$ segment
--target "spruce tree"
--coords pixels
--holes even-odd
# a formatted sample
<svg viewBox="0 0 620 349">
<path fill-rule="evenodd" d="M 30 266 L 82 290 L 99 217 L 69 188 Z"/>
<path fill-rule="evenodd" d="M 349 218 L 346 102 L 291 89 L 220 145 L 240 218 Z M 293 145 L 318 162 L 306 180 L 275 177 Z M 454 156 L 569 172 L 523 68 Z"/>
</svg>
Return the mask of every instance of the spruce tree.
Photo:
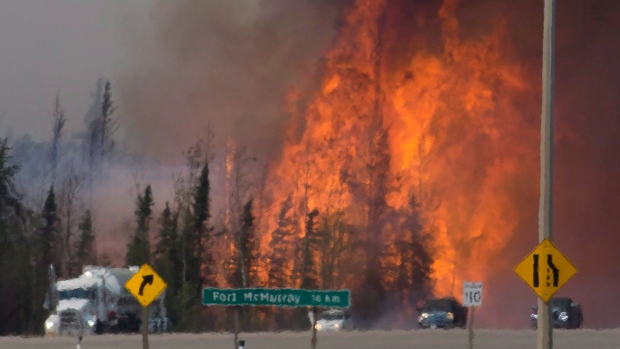
<svg viewBox="0 0 620 349">
<path fill-rule="evenodd" d="M 62 136 L 62 130 L 66 122 L 66 118 L 64 116 L 64 110 L 60 102 L 59 96 L 57 95 L 55 100 L 54 111 L 52 116 L 53 132 L 52 142 L 50 152 L 50 160 L 52 171 L 52 184 L 55 184 L 58 163 L 59 157 L 59 149 L 60 143 Z"/>
<path fill-rule="evenodd" d="M 280 288 L 287 286 L 291 276 L 291 270 L 288 266 L 293 247 L 295 230 L 294 221 L 291 215 L 292 203 L 292 199 L 290 195 L 281 205 L 279 215 L 277 228 L 272 232 L 272 236 L 269 245 L 270 249 L 268 273 L 268 283 L 270 287 Z"/>
<path fill-rule="evenodd" d="M 106 81 L 103 94 L 103 100 L 101 106 L 101 113 L 99 121 L 100 129 L 99 127 L 100 134 L 99 136 L 101 155 L 103 159 L 113 148 L 114 144 L 112 137 L 117 129 L 118 119 L 113 118 L 113 114 L 116 109 L 112 100 L 111 87 L 110 81 Z"/>
<path fill-rule="evenodd" d="M 135 233 L 128 246 L 126 257 L 126 266 L 136 265 L 138 266 L 150 262 L 150 250 L 149 233 L 150 223 L 152 216 L 152 208 L 154 205 L 152 193 L 150 184 L 145 188 L 144 195 L 138 194 L 135 213 L 137 226 L 136 227 Z"/>
<path fill-rule="evenodd" d="M 317 289 L 320 285 L 319 272 L 317 264 L 320 258 L 321 237 L 315 228 L 315 220 L 319 213 L 319 212 L 316 208 L 307 214 L 306 221 L 306 225 L 304 241 L 304 249 L 301 274 L 301 288 L 308 289 Z"/>
<path fill-rule="evenodd" d="M 46 294 L 49 290 L 49 273 L 50 265 L 53 265 L 55 270 L 61 270 L 60 264 L 66 262 L 60 260 L 61 256 L 57 253 L 59 242 L 59 233 L 58 226 L 60 221 L 58 217 L 56 198 L 53 185 L 49 189 L 40 217 L 41 218 L 40 225 L 32 239 L 32 269 L 33 277 L 30 289 L 29 296 L 32 302 L 33 315 L 33 319 L 43 322 L 47 313 L 42 307 L 46 298 Z M 41 333 L 43 328 L 42 324 L 30 323 L 30 332 Z"/>
<path fill-rule="evenodd" d="M 37 263 L 37 267 L 43 268 L 45 271 L 53 262 L 55 270 L 61 270 L 61 265 L 62 261 L 56 256 L 54 256 L 54 252 L 58 244 L 58 226 L 59 222 L 58 213 L 58 206 L 56 202 L 56 198 L 53 185 L 49 189 L 47 198 L 46 198 L 41 216 L 43 220 L 43 224 L 40 229 L 38 242 L 37 246 L 39 251 Z"/>
<path fill-rule="evenodd" d="M 210 208 L 210 194 L 209 165 L 206 161 L 202 169 L 198 185 L 195 192 L 193 203 L 194 230 L 192 238 L 193 249 L 192 254 L 196 260 L 197 265 L 193 266 L 198 277 L 198 288 L 200 284 L 216 286 L 214 263 L 211 248 L 211 235 L 212 229 L 209 225 L 209 221 L 211 217 Z"/>
<path fill-rule="evenodd" d="M 81 272 L 83 266 L 96 264 L 95 238 L 90 210 L 87 210 L 78 226 L 80 233 L 79 239 L 76 242 L 74 247 L 76 251 L 76 270 Z"/>
<path fill-rule="evenodd" d="M 433 258 L 429 249 L 429 236 L 423 232 L 423 228 L 419 212 L 420 208 L 419 204 L 413 195 L 410 201 L 410 205 L 412 212 L 406 221 L 407 227 L 410 233 L 411 238 L 409 247 L 411 252 L 410 262 L 411 264 L 411 281 L 410 304 L 416 304 L 420 301 L 425 299 L 430 296 L 432 291 L 431 278 Z"/>
<path fill-rule="evenodd" d="M 32 211 L 25 210 L 20 202 L 21 198 L 15 187 L 15 177 L 19 170 L 19 166 L 13 163 L 7 139 L 0 139 L 0 275 L 0 314 L 3 314 L 0 323 L 0 336 L 11 334 L 18 335 L 33 333 L 42 333 L 44 318 L 45 314 L 41 306 L 45 298 L 44 289 L 37 284 L 37 278 L 33 277 L 33 265 L 30 257 L 33 252 L 30 243 L 24 234 L 26 218 L 34 219 Z M 40 310 L 35 314 L 35 309 Z"/>
<path fill-rule="evenodd" d="M 10 229 L 13 224 L 16 224 L 18 219 L 22 213 L 22 207 L 20 203 L 20 198 L 17 193 L 14 180 L 19 170 L 19 166 L 15 164 L 11 164 L 11 157 L 9 153 L 11 149 L 8 145 L 7 138 L 0 140 L 0 260 L 3 260 L 5 253 L 9 250 L 11 239 Z"/>
<path fill-rule="evenodd" d="M 340 211 L 335 211 L 323 217 L 321 226 L 319 229 L 319 234 L 322 239 L 321 262 L 321 273 L 322 287 L 330 289 L 338 287 L 341 280 L 338 278 L 339 270 L 342 264 L 340 260 L 347 260 L 350 258 L 343 255 L 348 248 L 344 245 L 348 240 L 350 232 L 353 228 L 347 224 L 344 212 Z"/>
<path fill-rule="evenodd" d="M 385 258 L 384 253 L 383 229 L 387 224 L 387 219 L 389 208 L 386 202 L 386 196 L 390 193 L 389 182 L 389 172 L 391 159 L 389 149 L 389 134 L 387 129 L 381 127 L 380 118 L 376 123 L 376 127 L 373 131 L 369 152 L 369 161 L 367 165 L 369 180 L 366 198 L 368 221 L 364 243 L 365 247 L 366 267 L 363 273 L 362 290 L 354 305 L 358 310 L 360 317 L 367 321 L 375 321 L 381 314 L 381 305 L 385 298 L 384 271 L 381 265 Z"/>
<path fill-rule="evenodd" d="M 180 238 L 178 232 L 178 212 L 174 212 L 169 206 L 167 201 L 158 221 L 160 225 L 159 236 L 159 240 L 156 246 L 155 255 L 155 268 L 168 284 L 165 301 L 168 315 L 173 324 L 178 324 L 181 316 L 181 309 L 179 309 L 178 295 L 182 287 L 183 281 L 181 253 Z"/>
<path fill-rule="evenodd" d="M 159 240 L 156 246 L 155 257 L 156 255 L 156 260 L 163 260 L 177 257 L 178 239 L 177 225 L 178 223 L 178 215 L 171 210 L 167 201 L 165 204 L 165 208 L 162 212 L 159 219 L 160 228 L 159 235 Z"/>
<path fill-rule="evenodd" d="M 240 221 L 240 227 L 237 244 L 236 264 L 235 273 L 236 278 L 235 282 L 235 286 L 247 288 L 257 277 L 258 259 L 258 243 L 255 234 L 255 227 L 254 222 L 255 218 L 252 213 L 253 199 L 250 199 L 244 206 Z"/>
<path fill-rule="evenodd" d="M 178 231 L 178 213 L 171 210 L 167 201 L 159 219 L 160 228 L 159 233 L 159 240 L 156 246 L 155 255 L 155 265 L 162 274 L 167 274 L 168 285 L 174 286 L 179 286 L 182 281 L 182 270 L 180 254 L 180 241 Z M 172 288 L 169 286 L 169 290 Z"/>
</svg>

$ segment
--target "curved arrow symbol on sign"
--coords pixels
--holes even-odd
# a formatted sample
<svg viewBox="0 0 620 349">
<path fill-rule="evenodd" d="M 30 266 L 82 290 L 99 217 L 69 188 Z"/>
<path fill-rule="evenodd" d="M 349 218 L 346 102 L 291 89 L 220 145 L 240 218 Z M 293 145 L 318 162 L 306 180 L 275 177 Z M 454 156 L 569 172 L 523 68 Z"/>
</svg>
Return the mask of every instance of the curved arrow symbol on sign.
<svg viewBox="0 0 620 349">
<path fill-rule="evenodd" d="M 143 291 L 146 284 L 152 285 L 153 281 L 154 278 L 152 274 L 150 275 L 143 275 L 143 280 L 139 288 L 139 293 L 137 293 L 141 296 L 143 295 Z"/>
</svg>

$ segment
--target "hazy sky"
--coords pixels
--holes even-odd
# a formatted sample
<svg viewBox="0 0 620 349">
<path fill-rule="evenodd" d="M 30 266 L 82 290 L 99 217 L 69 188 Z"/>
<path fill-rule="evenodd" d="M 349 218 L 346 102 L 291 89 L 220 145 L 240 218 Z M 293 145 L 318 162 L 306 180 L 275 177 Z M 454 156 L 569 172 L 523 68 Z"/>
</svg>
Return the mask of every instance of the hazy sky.
<svg viewBox="0 0 620 349">
<path fill-rule="evenodd" d="M 123 33 L 130 32 L 135 35 L 148 26 L 142 25 L 148 18 L 151 5 L 150 0 L 0 0 L 0 136 L 5 136 L 9 130 L 16 135 L 29 133 L 38 138 L 51 136 L 50 116 L 53 106 L 55 95 L 59 94 L 68 118 L 68 131 L 82 128 L 82 119 L 89 105 L 89 92 L 93 90 L 97 78 L 101 77 L 113 80 L 126 61 L 128 42 L 132 39 Z"/>
</svg>

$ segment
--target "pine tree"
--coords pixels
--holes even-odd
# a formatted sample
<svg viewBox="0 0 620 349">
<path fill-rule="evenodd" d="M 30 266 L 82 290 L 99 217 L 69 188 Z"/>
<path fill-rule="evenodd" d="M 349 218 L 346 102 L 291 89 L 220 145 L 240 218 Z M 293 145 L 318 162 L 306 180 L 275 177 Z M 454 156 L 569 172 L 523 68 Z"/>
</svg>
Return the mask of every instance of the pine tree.
<svg viewBox="0 0 620 349">
<path fill-rule="evenodd" d="M 293 266 L 289 266 L 290 255 L 293 251 L 295 229 L 293 217 L 291 216 L 292 202 L 292 197 L 290 196 L 281 204 L 278 222 L 278 227 L 272 232 L 272 236 L 269 245 L 271 252 L 269 256 L 268 279 L 268 283 L 270 287 L 280 288 L 289 285 Z"/>
<path fill-rule="evenodd" d="M 156 246 L 155 255 L 155 264 L 158 269 L 162 271 L 162 274 L 167 274 L 168 278 L 166 279 L 172 287 L 179 286 L 182 282 L 180 250 L 178 228 L 178 213 L 172 211 L 167 201 L 159 219 L 160 228 L 159 233 L 159 240 Z M 169 286 L 169 290 L 172 288 Z"/>
<path fill-rule="evenodd" d="M 320 253 L 321 237 L 315 228 L 315 219 L 319 214 L 319 210 L 315 209 L 307 214 L 304 242 L 304 249 L 301 276 L 301 288 L 308 289 L 316 289 L 320 286 L 319 283 L 320 282 L 319 267 L 318 263 L 320 259 Z"/>
<path fill-rule="evenodd" d="M 254 220 L 256 219 L 252 214 L 252 206 L 255 201 L 251 198 L 243 207 L 243 212 L 241 218 L 241 227 L 239 237 L 239 257 L 241 269 L 241 281 L 243 287 L 248 287 L 258 276 L 258 241 L 256 237 L 256 228 L 254 225 Z"/>
<path fill-rule="evenodd" d="M 386 219 L 389 207 L 386 202 L 386 195 L 390 192 L 387 186 L 391 157 L 390 159 L 388 131 L 380 126 L 380 117 L 376 123 L 378 127 L 373 135 L 370 146 L 370 158 L 367 166 L 370 178 L 367 197 L 368 223 L 366 230 L 365 248 L 366 256 L 366 267 L 364 273 L 363 290 L 356 305 L 363 319 L 371 321 L 375 320 L 381 315 L 381 304 L 385 298 L 384 271 L 381 264 L 383 260 L 383 228 L 386 224 Z"/>
<path fill-rule="evenodd" d="M 181 191 L 179 208 L 180 214 L 179 219 L 182 223 L 180 242 L 180 265 L 183 282 L 172 300 L 178 310 L 179 321 L 174 329 L 181 330 L 196 330 L 202 326 L 213 327 L 214 316 L 200 317 L 201 310 L 199 297 L 201 288 L 205 286 L 217 286 L 216 271 L 212 254 L 212 239 L 211 235 L 213 230 L 209 223 L 211 218 L 210 205 L 210 192 L 209 169 L 208 163 L 204 163 L 196 182 L 194 174 L 196 169 L 200 169 L 201 162 L 197 160 L 200 154 L 200 147 L 198 144 L 186 153 L 190 175 L 189 180 L 190 186 Z"/>
<path fill-rule="evenodd" d="M 104 87 L 103 98 L 101 106 L 101 113 L 99 121 L 100 128 L 99 129 L 100 133 L 99 137 L 101 154 L 102 158 L 105 157 L 106 153 L 110 152 L 113 148 L 114 143 L 112 139 L 113 134 L 116 132 L 117 128 L 118 120 L 113 118 L 113 114 L 116 109 L 112 100 L 111 87 L 110 81 L 107 81 Z"/>
<path fill-rule="evenodd" d="M 79 239 L 76 242 L 74 247 L 76 251 L 76 270 L 81 271 L 84 265 L 95 265 L 96 263 L 95 238 L 90 210 L 87 210 L 78 226 L 80 233 Z"/>
<path fill-rule="evenodd" d="M 209 225 L 209 221 L 211 217 L 210 208 L 210 194 L 209 165 L 207 161 L 203 166 L 194 197 L 193 204 L 194 230 L 192 239 L 193 249 L 192 254 L 196 259 L 198 265 L 196 266 L 200 282 L 198 284 L 211 285 L 216 285 L 214 263 L 211 248 L 211 233 L 213 229 Z"/>
<path fill-rule="evenodd" d="M 60 99 L 57 94 L 55 102 L 53 116 L 52 114 L 53 134 L 50 155 L 50 159 L 52 171 L 52 184 L 55 184 L 58 163 L 59 153 L 59 147 L 62 135 L 62 130 L 66 122 L 66 118 L 64 116 L 64 110 L 60 103 Z"/>
<path fill-rule="evenodd" d="M 342 256 L 343 252 L 346 250 L 345 245 L 351 228 L 346 222 L 344 212 L 337 211 L 324 218 L 320 230 L 320 234 L 322 238 L 322 249 L 321 254 L 322 263 L 321 278 L 323 282 L 322 287 L 330 289 L 338 286 L 338 277 L 340 261 L 347 258 Z"/>
<path fill-rule="evenodd" d="M 60 270 L 60 264 L 65 262 L 60 260 L 62 256 L 57 253 L 59 245 L 59 233 L 58 226 L 60 221 L 58 217 L 56 198 L 53 185 L 50 188 L 41 213 L 41 224 L 35 235 L 32 238 L 32 271 L 33 277 L 29 294 L 32 302 L 33 316 L 33 320 L 43 321 L 45 317 L 45 312 L 42 307 L 45 301 L 46 294 L 49 290 L 49 272 L 50 265 L 54 265 L 54 270 Z M 30 326 L 30 331 L 35 332 L 41 332 L 43 327 L 42 324 L 36 324 L 32 323 Z"/>
<path fill-rule="evenodd" d="M 24 233 L 26 218 L 33 214 L 29 211 L 24 209 L 20 201 L 20 196 L 15 187 L 15 177 L 19 170 L 19 165 L 11 163 L 12 159 L 7 139 L 0 139 L 0 275 L 0 314 L 3 314 L 0 323 L 0 336 L 10 334 L 17 335 L 31 333 L 42 333 L 43 314 L 41 310 L 44 299 L 44 290 L 36 285 L 30 258 L 32 252 L 31 245 Z M 34 312 L 36 308 L 40 309 L 38 314 Z"/>
<path fill-rule="evenodd" d="M 238 287 L 248 287 L 252 281 L 256 279 L 258 266 L 258 243 L 255 234 L 255 229 L 254 222 L 255 218 L 252 213 L 253 199 L 249 199 L 249 201 L 244 205 L 242 214 L 240 218 L 240 227 L 237 244 L 237 250 L 234 256 L 234 263 L 233 286 Z"/>
<path fill-rule="evenodd" d="M 178 212 L 173 212 L 167 201 L 165 207 L 158 220 L 160 225 L 159 236 L 159 240 L 156 246 L 155 257 L 155 267 L 163 278 L 168 284 L 165 301 L 168 315 L 173 324 L 177 324 L 180 319 L 181 313 L 178 307 L 178 295 L 182 289 L 183 280 L 180 241 L 178 231 Z"/>
<path fill-rule="evenodd" d="M 126 266 L 139 265 L 150 262 L 150 250 L 149 233 L 150 223 L 152 216 L 152 208 L 154 205 L 150 184 L 145 188 L 144 195 L 139 194 L 136 203 L 136 209 L 134 213 L 136 217 L 137 226 L 133 237 L 128 246 L 126 257 Z"/>
<path fill-rule="evenodd" d="M 431 295 L 431 277 L 433 258 L 429 249 L 429 237 L 423 231 L 423 227 L 420 221 L 419 208 L 420 206 L 413 195 L 409 204 L 413 211 L 406 221 L 411 237 L 410 249 L 411 251 L 411 283 L 410 304 L 416 305 L 418 301 L 425 299 Z"/>
<path fill-rule="evenodd" d="M 22 206 L 20 203 L 20 198 L 16 190 L 14 178 L 20 169 L 18 165 L 10 163 L 12 157 L 8 154 L 11 149 L 8 145 L 7 138 L 0 140 L 0 260 L 4 260 L 4 254 L 8 251 L 11 244 L 11 238 L 10 229 L 13 224 L 16 224 L 22 213 Z"/>
<path fill-rule="evenodd" d="M 89 128 L 93 121 L 99 118 L 101 112 L 102 100 L 105 82 L 102 78 L 98 78 L 95 83 L 95 90 L 89 93 L 91 100 L 88 110 L 84 116 L 84 127 Z"/>
<path fill-rule="evenodd" d="M 165 204 L 165 208 L 162 212 L 159 219 L 160 229 L 159 236 L 159 240 L 156 246 L 155 256 L 157 260 L 164 260 L 178 257 L 178 233 L 177 229 L 178 221 L 178 214 L 171 210 L 167 201 Z"/>
<path fill-rule="evenodd" d="M 100 114 L 101 114 L 104 83 L 103 79 L 99 78 L 96 82 L 95 87 L 95 91 L 90 93 L 90 96 L 92 101 L 87 112 L 84 117 L 84 121 L 86 128 L 86 133 L 83 140 L 84 158 L 88 168 L 89 209 L 93 209 L 93 203 L 94 183 L 98 172 L 99 157 L 101 153 L 100 146 L 101 125 Z"/>
<path fill-rule="evenodd" d="M 188 283 L 199 283 L 199 270 L 197 258 L 194 257 L 193 253 L 195 249 L 194 243 L 194 217 L 189 206 L 185 206 L 180 209 L 182 213 L 180 219 L 182 223 L 180 244 L 181 252 L 181 260 L 183 280 Z"/>
<path fill-rule="evenodd" d="M 81 269 L 76 269 L 78 265 L 72 244 L 74 240 L 73 234 L 74 224 L 74 209 L 75 203 L 78 197 L 80 188 L 84 179 L 83 175 L 77 173 L 72 163 L 68 173 L 63 181 L 59 195 L 59 209 L 62 228 L 63 232 L 60 233 L 60 238 L 62 242 L 59 252 L 66 263 L 64 263 L 65 269 L 63 269 L 62 274 L 69 277 L 79 275 Z"/>
<path fill-rule="evenodd" d="M 40 229 L 38 242 L 37 246 L 39 251 L 38 258 L 35 265 L 46 270 L 53 262 L 55 270 L 61 270 L 61 266 L 62 260 L 59 259 L 63 256 L 56 256 L 54 252 L 56 251 L 59 246 L 59 234 L 58 227 L 59 223 L 58 212 L 58 206 L 56 202 L 56 198 L 53 185 L 52 185 L 48 192 L 41 215 L 43 220 L 43 224 Z"/>
<path fill-rule="evenodd" d="M 98 155 L 99 153 L 98 149 L 100 144 L 99 140 L 100 130 L 100 119 L 93 119 L 89 124 L 86 137 L 86 158 L 88 166 L 89 201 L 89 209 L 93 210 L 93 198 L 95 181 L 98 170 L 99 159 Z"/>
</svg>

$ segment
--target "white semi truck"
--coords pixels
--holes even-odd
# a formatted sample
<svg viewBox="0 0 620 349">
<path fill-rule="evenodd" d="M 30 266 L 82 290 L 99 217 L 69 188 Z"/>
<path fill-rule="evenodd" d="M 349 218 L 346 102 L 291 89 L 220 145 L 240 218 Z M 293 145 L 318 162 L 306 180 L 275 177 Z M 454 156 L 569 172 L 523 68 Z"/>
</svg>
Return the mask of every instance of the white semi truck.
<svg viewBox="0 0 620 349">
<path fill-rule="evenodd" d="M 135 298 L 126 289 L 124 285 L 139 269 L 138 267 L 122 268 L 115 268 L 92 266 L 85 266 L 82 273 L 78 278 L 56 281 L 53 266 L 50 266 L 50 285 L 51 291 L 48 295 L 45 306 L 50 309 L 52 313 L 45 321 L 45 334 L 51 336 L 100 334 L 105 333 L 134 332 L 140 331 L 142 325 L 141 317 L 142 307 Z M 148 306 L 148 328 L 150 333 L 164 332 L 169 330 L 169 324 L 164 303 L 165 291 Z"/>
</svg>

